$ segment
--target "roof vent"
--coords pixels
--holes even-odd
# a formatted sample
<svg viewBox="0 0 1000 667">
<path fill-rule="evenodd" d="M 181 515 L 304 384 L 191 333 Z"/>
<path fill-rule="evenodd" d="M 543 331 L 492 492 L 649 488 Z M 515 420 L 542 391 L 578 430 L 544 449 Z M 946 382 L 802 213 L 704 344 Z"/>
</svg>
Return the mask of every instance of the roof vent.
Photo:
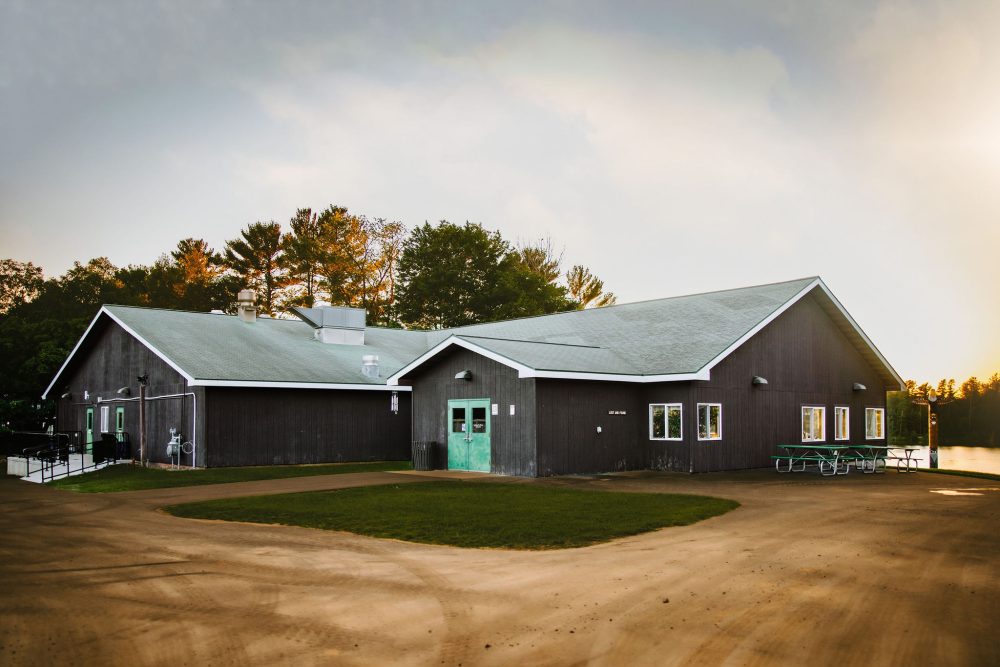
<svg viewBox="0 0 1000 667">
<path fill-rule="evenodd" d="M 245 289 L 239 291 L 237 298 L 237 310 L 240 321 L 252 323 L 256 321 L 256 294 L 251 290 Z"/>
<path fill-rule="evenodd" d="M 358 308 L 322 306 L 311 308 L 293 307 L 293 312 L 301 319 L 314 328 L 314 337 L 321 342 L 332 344 L 357 345 L 364 345 L 365 335 L 365 310 Z"/>
<path fill-rule="evenodd" d="M 379 378 L 379 357 L 375 355 L 364 355 L 362 358 L 362 374 L 368 378 Z"/>
</svg>

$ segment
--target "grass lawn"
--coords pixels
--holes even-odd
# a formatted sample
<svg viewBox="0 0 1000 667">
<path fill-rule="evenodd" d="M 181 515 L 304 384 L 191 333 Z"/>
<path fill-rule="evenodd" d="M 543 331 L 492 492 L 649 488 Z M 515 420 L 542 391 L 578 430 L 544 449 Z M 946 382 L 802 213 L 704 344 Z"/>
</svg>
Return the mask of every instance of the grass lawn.
<svg viewBox="0 0 1000 667">
<path fill-rule="evenodd" d="M 690 495 L 609 492 L 506 483 L 441 481 L 400 485 L 388 485 L 327 491 L 238 498 L 177 505 L 165 508 L 168 513 L 181 517 L 290 525 L 344 531 L 376 537 L 464 547 L 485 547 L 519 549 L 541 549 L 579 547 L 669 526 L 686 525 L 733 510 L 740 504 L 732 500 Z"/>
<path fill-rule="evenodd" d="M 145 468 L 124 464 L 115 465 L 93 472 L 57 480 L 49 483 L 57 488 L 82 492 L 100 493 L 238 482 L 308 476 L 412 469 L 409 461 L 371 462 L 295 466 L 291 465 L 220 468 L 197 470 L 170 470 L 158 468 Z"/>
</svg>

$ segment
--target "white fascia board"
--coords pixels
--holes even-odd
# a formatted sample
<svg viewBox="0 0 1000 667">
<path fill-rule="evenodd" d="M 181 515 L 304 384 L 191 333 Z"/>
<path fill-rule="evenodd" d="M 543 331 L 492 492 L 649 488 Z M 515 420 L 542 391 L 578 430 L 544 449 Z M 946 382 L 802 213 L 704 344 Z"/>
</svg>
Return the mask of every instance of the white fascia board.
<svg viewBox="0 0 1000 667">
<path fill-rule="evenodd" d="M 534 370 L 529 373 L 521 374 L 520 377 L 590 380 L 637 383 L 651 383 L 701 380 L 707 382 L 710 378 L 710 371 L 705 368 L 696 372 L 690 373 L 663 374 L 657 375 L 638 375 L 584 372 Z"/>
<path fill-rule="evenodd" d="M 501 364 L 518 370 L 520 377 L 526 377 L 523 373 L 533 372 L 535 370 L 453 335 L 452 335 L 412 361 L 387 379 L 387 385 L 397 387 L 400 378 L 411 371 L 420 366 L 446 349 L 454 345 L 467 349 L 488 358 Z"/>
<path fill-rule="evenodd" d="M 386 383 L 391 386 L 397 386 L 401 377 L 410 372 L 449 347 L 456 345 L 518 371 L 519 378 L 540 378 L 605 381 L 614 382 L 647 383 L 698 380 L 709 380 L 710 370 L 704 369 L 691 373 L 652 375 L 641 375 L 583 372 L 544 370 L 533 369 L 457 336 L 452 335 L 388 378 Z"/>
<path fill-rule="evenodd" d="M 194 383 L 194 378 L 171 359 L 147 341 L 119 318 L 102 306 L 102 312 L 106 313 L 110 318 L 167 364 L 181 375 L 190 384 Z"/>
<path fill-rule="evenodd" d="M 212 379 L 196 379 L 189 383 L 193 386 L 218 387 L 267 388 L 290 389 L 355 390 L 382 391 L 412 391 L 410 386 L 391 386 L 375 384 L 361 384 L 339 383 L 260 381 L 222 380 Z"/>
<path fill-rule="evenodd" d="M 84 341 L 102 314 L 107 313 L 106 309 L 103 306 L 94 317 L 81 337 L 66 358 L 64 362 L 55 375 L 41 397 L 43 400 L 47 399 L 49 393 Z"/>
<path fill-rule="evenodd" d="M 704 366 L 702 370 L 710 370 L 762 329 L 773 321 L 818 286 L 837 308 L 887 369 L 902 388 L 905 384 L 896 372 L 842 305 L 836 298 L 820 278 L 816 278 L 798 293 L 786 302 Z"/>
<path fill-rule="evenodd" d="M 818 284 L 826 295 L 837 308 L 890 373 L 898 384 L 901 391 L 905 388 L 905 383 L 889 362 L 885 358 L 878 349 L 839 301 L 833 294 L 821 279 L 817 279 Z"/>
<path fill-rule="evenodd" d="M 103 305 L 82 336 L 69 354 L 50 384 L 42 395 L 43 400 L 47 398 L 49 393 L 84 341 L 102 314 L 107 316 L 181 375 L 191 384 L 193 377 L 182 369 L 174 362 L 144 339 L 106 308 Z"/>
<path fill-rule="evenodd" d="M 710 370 L 756 334 L 762 329 L 773 321 L 812 290 L 812 289 L 823 282 L 817 277 L 798 293 L 784 303 L 767 317 L 752 328 L 736 341 L 729 346 L 704 366 L 703 370 Z"/>
</svg>

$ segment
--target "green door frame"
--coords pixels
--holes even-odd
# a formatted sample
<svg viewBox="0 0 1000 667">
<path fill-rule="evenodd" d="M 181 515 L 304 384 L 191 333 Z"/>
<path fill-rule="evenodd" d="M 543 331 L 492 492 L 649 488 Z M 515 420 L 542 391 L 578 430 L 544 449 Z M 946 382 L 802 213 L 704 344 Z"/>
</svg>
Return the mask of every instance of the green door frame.
<svg viewBox="0 0 1000 667">
<path fill-rule="evenodd" d="M 491 408 L 490 399 L 455 399 L 448 401 L 447 417 L 448 449 L 448 468 L 452 469 L 491 472 Z"/>
<path fill-rule="evenodd" d="M 115 430 L 116 434 L 124 433 L 125 415 L 125 410 L 124 406 L 116 406 L 115 421 Z"/>
<path fill-rule="evenodd" d="M 89 452 L 92 450 L 92 446 L 94 434 L 94 408 L 89 406 L 86 410 L 85 419 L 85 439 L 86 451 Z"/>
</svg>

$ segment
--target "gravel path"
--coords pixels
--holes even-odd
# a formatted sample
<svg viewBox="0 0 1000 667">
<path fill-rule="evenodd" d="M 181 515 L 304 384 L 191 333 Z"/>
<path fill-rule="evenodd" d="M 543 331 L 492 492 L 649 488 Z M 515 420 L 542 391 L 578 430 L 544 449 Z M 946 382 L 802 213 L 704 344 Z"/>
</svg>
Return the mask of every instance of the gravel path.
<svg viewBox="0 0 1000 667">
<path fill-rule="evenodd" d="M 321 664 L 468 665 L 480 664 L 717 665 L 998 665 L 1000 654 L 1000 482 L 926 474 L 852 475 L 836 479 L 751 472 L 696 476 L 643 473 L 608 477 L 510 481 L 630 491 L 689 492 L 737 499 L 743 507 L 717 518 L 586 548 L 543 552 L 513 552 L 420 545 L 309 529 L 185 520 L 155 510 L 162 505 L 190 500 L 418 481 L 427 478 L 417 474 L 365 473 L 99 495 L 73 493 L 7 479 L 0 480 L 0 627 L 0 665 L 171 665 Z"/>
</svg>

